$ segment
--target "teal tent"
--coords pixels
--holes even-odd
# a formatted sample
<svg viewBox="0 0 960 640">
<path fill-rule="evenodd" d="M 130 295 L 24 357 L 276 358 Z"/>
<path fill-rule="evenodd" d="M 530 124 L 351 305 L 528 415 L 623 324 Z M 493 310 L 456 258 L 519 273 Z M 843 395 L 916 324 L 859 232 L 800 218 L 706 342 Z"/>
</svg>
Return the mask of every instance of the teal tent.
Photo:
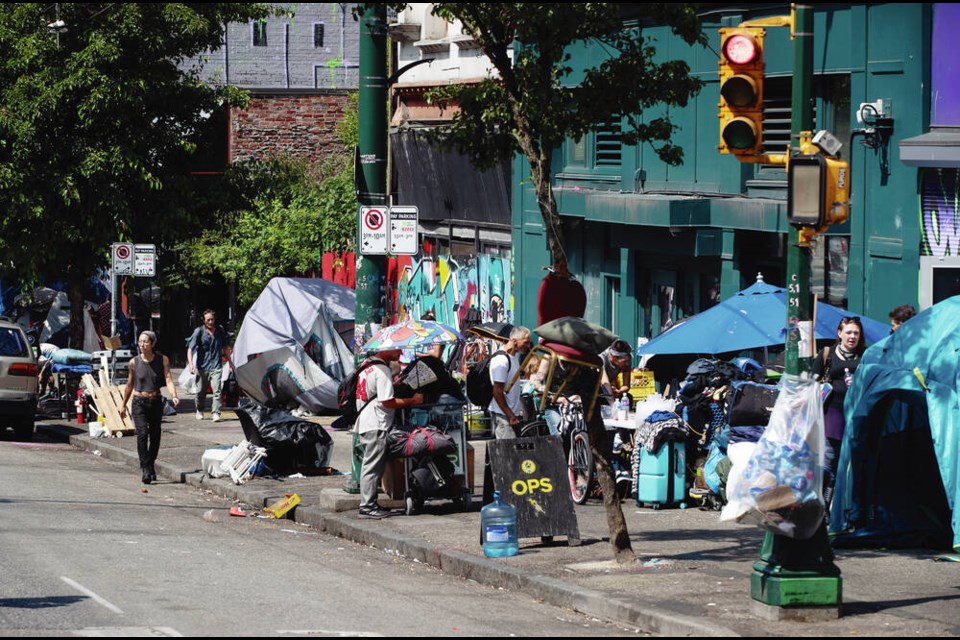
<svg viewBox="0 0 960 640">
<path fill-rule="evenodd" d="M 958 499 L 960 468 L 960 410 L 958 394 L 960 379 L 960 295 L 939 303 L 910 319 L 895 333 L 867 348 L 845 400 L 846 426 L 831 511 L 830 528 L 835 544 L 950 547 L 960 550 L 960 512 L 954 508 Z"/>
</svg>

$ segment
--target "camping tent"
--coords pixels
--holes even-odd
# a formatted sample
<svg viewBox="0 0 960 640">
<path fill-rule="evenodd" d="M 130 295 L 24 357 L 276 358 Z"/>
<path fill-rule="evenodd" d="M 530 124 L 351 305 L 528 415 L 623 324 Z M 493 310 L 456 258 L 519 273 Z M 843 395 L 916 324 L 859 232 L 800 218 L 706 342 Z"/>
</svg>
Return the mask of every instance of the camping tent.
<svg viewBox="0 0 960 640">
<path fill-rule="evenodd" d="M 960 408 L 957 403 L 960 375 L 960 296 L 945 300 L 915 316 L 894 333 L 866 350 L 845 400 L 846 427 L 831 512 L 830 531 L 836 534 L 835 543 L 910 546 L 924 545 L 960 547 L 960 511 L 951 509 L 957 504 L 960 436 Z"/>
<path fill-rule="evenodd" d="M 313 412 L 338 409 L 337 392 L 340 381 L 354 368 L 353 355 L 339 332 L 351 330 L 355 313 L 355 295 L 352 289 L 325 280 L 300 278 L 274 278 L 268 284 L 247 313 L 235 342 L 233 358 L 238 384 L 249 396 L 262 403 L 282 406 L 294 401 Z"/>
</svg>

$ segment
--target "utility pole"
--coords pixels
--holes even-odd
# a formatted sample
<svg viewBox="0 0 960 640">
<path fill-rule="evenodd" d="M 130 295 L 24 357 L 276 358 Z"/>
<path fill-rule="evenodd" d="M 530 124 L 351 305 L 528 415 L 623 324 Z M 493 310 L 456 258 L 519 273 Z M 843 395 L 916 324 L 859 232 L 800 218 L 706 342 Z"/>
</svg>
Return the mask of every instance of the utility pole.
<svg viewBox="0 0 960 640">
<path fill-rule="evenodd" d="M 388 97 L 386 4 L 361 4 L 359 43 L 359 143 L 355 169 L 357 197 L 361 206 L 388 205 L 387 182 L 387 101 Z M 362 255 L 359 239 L 360 220 L 358 211 L 356 254 L 355 351 L 359 365 L 362 347 L 383 322 L 385 313 L 385 291 L 386 257 L 382 255 Z M 358 438 L 354 433 L 353 450 L 353 461 L 351 477 L 342 488 L 347 492 L 359 494 L 359 480 L 363 451 Z"/>
</svg>

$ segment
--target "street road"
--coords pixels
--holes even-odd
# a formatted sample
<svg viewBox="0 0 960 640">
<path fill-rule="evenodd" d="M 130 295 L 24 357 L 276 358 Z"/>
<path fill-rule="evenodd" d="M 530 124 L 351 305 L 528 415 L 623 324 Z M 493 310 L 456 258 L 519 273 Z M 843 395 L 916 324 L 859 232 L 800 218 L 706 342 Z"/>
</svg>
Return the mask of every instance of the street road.
<svg viewBox="0 0 960 640">
<path fill-rule="evenodd" d="M 0 443 L 0 635 L 167 636 L 189 635 L 324 636 L 597 636 L 637 634 L 569 611 L 540 604 L 525 596 L 446 576 L 426 566 L 322 534 L 289 522 L 228 516 L 228 501 L 187 486 L 164 481 L 144 488 L 134 470 L 40 437 L 35 445 L 15 444 L 6 433 Z"/>
</svg>

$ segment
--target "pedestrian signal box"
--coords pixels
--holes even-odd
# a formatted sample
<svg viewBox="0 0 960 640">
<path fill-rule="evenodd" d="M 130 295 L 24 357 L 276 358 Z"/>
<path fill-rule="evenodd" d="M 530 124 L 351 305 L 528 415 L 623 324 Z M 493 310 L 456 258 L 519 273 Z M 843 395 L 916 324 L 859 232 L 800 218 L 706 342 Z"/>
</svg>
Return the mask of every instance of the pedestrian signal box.
<svg viewBox="0 0 960 640">
<path fill-rule="evenodd" d="M 820 229 L 831 224 L 840 224 L 848 220 L 849 204 L 849 163 L 843 160 L 826 157 L 820 154 L 794 156 L 790 159 L 788 167 L 788 221 L 795 227 Z"/>
<path fill-rule="evenodd" d="M 754 27 L 720 28 L 721 47 L 719 63 L 719 75 L 721 99 L 719 105 L 720 138 L 719 153 L 741 156 L 761 154 L 762 150 L 763 100 L 763 86 L 764 72 L 763 45 L 764 29 Z"/>
</svg>

